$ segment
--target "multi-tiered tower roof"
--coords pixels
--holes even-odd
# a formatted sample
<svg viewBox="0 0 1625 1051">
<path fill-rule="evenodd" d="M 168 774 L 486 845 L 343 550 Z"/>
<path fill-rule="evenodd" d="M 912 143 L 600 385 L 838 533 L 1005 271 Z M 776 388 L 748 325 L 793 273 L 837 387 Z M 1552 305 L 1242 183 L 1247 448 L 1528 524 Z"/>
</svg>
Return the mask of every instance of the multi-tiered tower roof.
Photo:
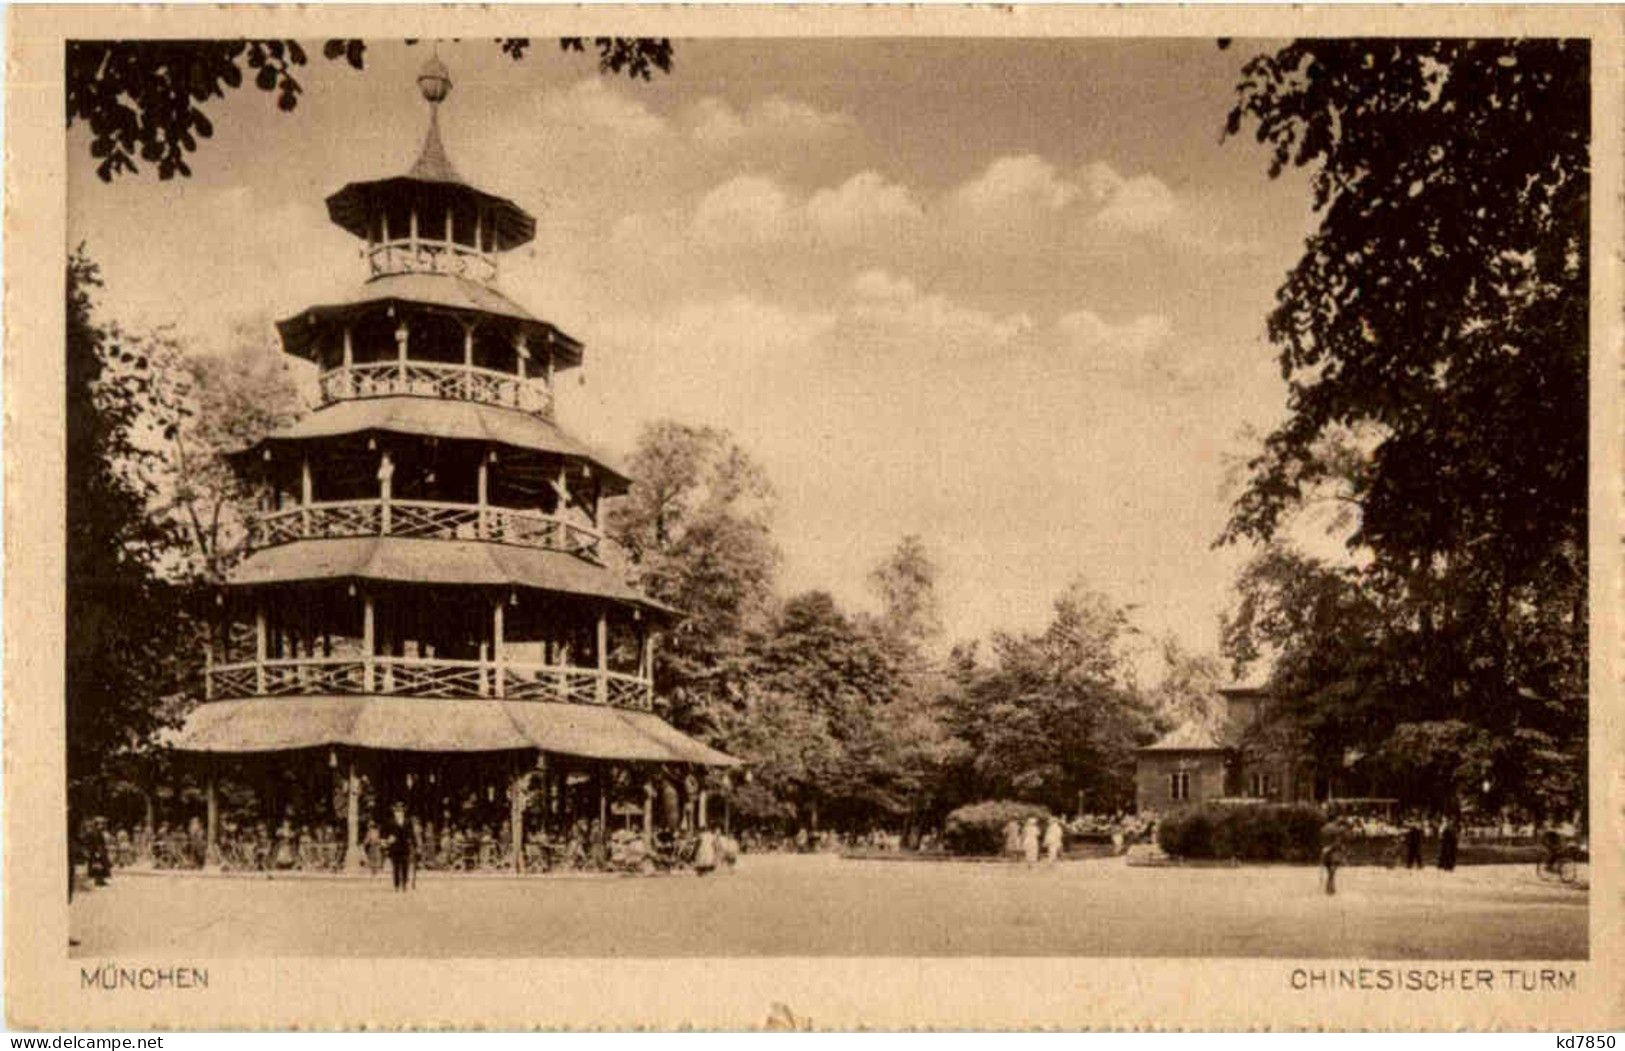
<svg viewBox="0 0 1625 1051">
<path fill-rule="evenodd" d="M 325 202 L 332 222 L 361 239 L 369 278 L 355 291 L 279 322 L 285 352 L 316 364 L 320 404 L 311 414 L 232 458 L 235 469 L 262 493 L 260 511 L 249 523 L 245 554 L 226 580 L 206 675 L 208 700 L 194 711 L 181 735 L 182 748 L 209 753 L 263 754 L 311 749 L 349 755 L 352 797 L 358 766 L 391 790 L 414 786 L 412 756 L 505 754 L 508 768 L 531 769 L 529 758 L 616 763 L 620 773 L 649 764 L 729 765 L 734 760 L 683 735 L 653 714 L 652 638 L 674 613 L 628 585 L 608 561 L 601 502 L 625 492 L 630 480 L 554 422 L 556 381 L 583 361 L 583 345 L 509 299 L 495 284 L 502 254 L 533 240 L 536 221 L 518 204 L 470 185 L 452 166 L 441 141 L 438 111 L 453 85 L 445 68 L 433 58 L 417 80 L 431 111 L 428 133 L 415 164 L 402 176 L 346 185 Z"/>
</svg>

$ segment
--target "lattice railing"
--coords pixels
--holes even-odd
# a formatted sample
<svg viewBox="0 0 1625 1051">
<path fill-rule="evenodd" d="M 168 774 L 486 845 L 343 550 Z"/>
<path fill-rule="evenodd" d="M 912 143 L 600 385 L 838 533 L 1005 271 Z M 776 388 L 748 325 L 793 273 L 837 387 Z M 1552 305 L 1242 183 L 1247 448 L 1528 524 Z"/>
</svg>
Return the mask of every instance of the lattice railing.
<svg viewBox="0 0 1625 1051">
<path fill-rule="evenodd" d="M 552 393 L 544 381 L 466 364 L 422 362 L 411 359 L 343 365 L 325 371 L 318 377 L 322 403 L 361 398 L 407 395 L 479 402 L 513 408 L 548 418 L 553 414 Z"/>
<path fill-rule="evenodd" d="M 380 535 L 382 531 L 382 500 L 356 500 L 320 503 L 284 509 L 259 515 L 250 520 L 248 547 L 256 549 L 304 539 L 321 538 L 341 538 Z"/>
<path fill-rule="evenodd" d="M 428 273 L 458 276 L 485 283 L 495 280 L 497 269 L 495 261 L 489 254 L 453 241 L 427 241 L 420 239 L 383 242 L 364 249 L 372 277 L 405 273 Z"/>
<path fill-rule="evenodd" d="M 559 517 L 518 509 L 427 501 L 378 499 L 315 503 L 262 514 L 250 521 L 248 547 L 255 550 L 304 539 L 350 538 L 368 536 L 487 541 L 565 552 L 599 562 L 602 535 L 589 528 Z"/>
<path fill-rule="evenodd" d="M 367 660 L 348 655 L 344 657 L 282 658 L 213 666 L 208 672 L 212 699 L 335 694 L 365 694 L 425 698 L 495 698 L 593 704 L 644 710 L 652 708 L 651 682 L 634 674 L 565 665 L 408 657 L 378 656 L 371 661 L 370 690 Z"/>
</svg>

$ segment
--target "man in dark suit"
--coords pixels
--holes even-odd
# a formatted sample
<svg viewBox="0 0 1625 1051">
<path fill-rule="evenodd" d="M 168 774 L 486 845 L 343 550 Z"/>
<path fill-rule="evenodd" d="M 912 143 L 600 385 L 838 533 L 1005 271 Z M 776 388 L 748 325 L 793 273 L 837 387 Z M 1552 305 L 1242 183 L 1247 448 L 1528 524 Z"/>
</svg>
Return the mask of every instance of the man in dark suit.
<svg viewBox="0 0 1625 1051">
<path fill-rule="evenodd" d="M 394 890 L 405 891 L 409 886 L 408 880 L 413 861 L 414 847 L 413 827 L 407 817 L 405 804 L 397 802 L 392 809 L 392 816 L 385 833 L 388 844 L 388 851 L 392 866 Z"/>
<path fill-rule="evenodd" d="M 1423 846 L 1423 832 L 1418 818 L 1413 817 L 1408 821 L 1405 833 L 1405 866 L 1407 870 L 1423 868 L 1422 850 Z"/>
</svg>

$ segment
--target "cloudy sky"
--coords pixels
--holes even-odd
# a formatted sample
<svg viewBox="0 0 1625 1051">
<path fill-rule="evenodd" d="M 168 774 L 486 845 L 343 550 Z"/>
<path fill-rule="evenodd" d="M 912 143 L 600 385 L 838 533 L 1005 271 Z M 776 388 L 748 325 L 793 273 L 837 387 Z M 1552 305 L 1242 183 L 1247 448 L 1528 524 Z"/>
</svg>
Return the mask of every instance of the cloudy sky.
<svg viewBox="0 0 1625 1051">
<path fill-rule="evenodd" d="M 537 241 L 502 261 L 501 284 L 512 297 L 587 343 L 587 367 L 562 392 L 565 425 L 614 454 L 629 450 L 640 422 L 660 415 L 727 428 L 766 466 L 778 490 L 784 591 L 822 586 L 853 606 L 866 605 L 865 574 L 905 533 L 920 533 L 941 564 L 944 615 L 954 638 L 1040 625 L 1066 580 L 1080 575 L 1138 610 L 1141 627 L 1211 650 L 1241 552 L 1209 550 L 1225 519 L 1227 460 L 1248 448 L 1237 432 L 1281 417 L 1285 396 L 1263 328 L 1274 290 L 1312 225 L 1302 179 L 1267 180 L 1260 146 L 1219 137 L 1247 42 L 1221 53 L 1211 41 L 777 41 L 678 41 L 675 73 L 646 84 L 599 77 L 588 60 L 541 44 L 517 64 L 483 41 L 440 45 L 456 85 L 441 115 L 449 155 L 464 177 L 537 213 Z M 428 49 L 374 43 L 362 74 L 314 56 L 297 113 L 285 116 L 253 89 L 212 105 L 216 135 L 194 159 L 195 177 L 161 184 L 150 171 L 106 186 L 95 179 L 82 128 L 70 131 L 70 233 L 104 266 L 106 313 L 134 325 L 169 324 L 201 348 L 336 296 L 365 277 L 353 239 L 327 223 L 322 199 L 348 181 L 402 172 L 416 156 L 428 114 L 412 80 Z"/>
</svg>

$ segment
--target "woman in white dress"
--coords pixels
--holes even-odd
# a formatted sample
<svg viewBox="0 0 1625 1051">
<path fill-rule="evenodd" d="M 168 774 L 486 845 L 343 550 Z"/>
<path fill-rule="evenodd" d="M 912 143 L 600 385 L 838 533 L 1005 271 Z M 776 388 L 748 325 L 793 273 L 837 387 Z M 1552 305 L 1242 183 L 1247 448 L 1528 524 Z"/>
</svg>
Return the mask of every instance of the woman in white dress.
<svg viewBox="0 0 1625 1051">
<path fill-rule="evenodd" d="M 1051 862 L 1057 861 L 1063 845 L 1063 832 L 1061 824 L 1058 819 L 1051 818 L 1046 825 L 1043 838 L 1043 845 L 1046 861 Z"/>
<path fill-rule="evenodd" d="M 1037 818 L 1029 816 L 1024 825 L 1022 831 L 1022 851 L 1025 861 L 1029 864 L 1034 864 L 1038 861 L 1040 840 Z"/>
</svg>

